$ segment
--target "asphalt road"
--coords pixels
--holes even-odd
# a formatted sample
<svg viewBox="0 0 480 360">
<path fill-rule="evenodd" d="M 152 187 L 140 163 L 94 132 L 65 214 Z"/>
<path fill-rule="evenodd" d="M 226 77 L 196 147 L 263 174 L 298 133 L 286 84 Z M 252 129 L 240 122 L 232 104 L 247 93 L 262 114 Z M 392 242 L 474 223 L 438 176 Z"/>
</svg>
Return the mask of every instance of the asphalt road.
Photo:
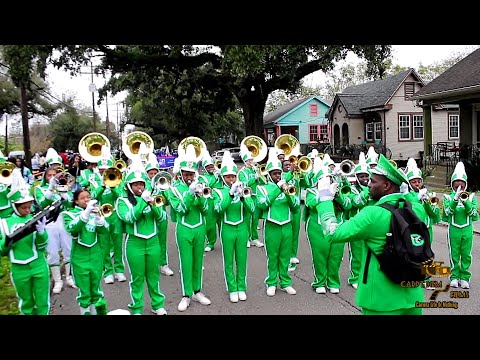
<svg viewBox="0 0 480 360">
<path fill-rule="evenodd" d="M 360 310 L 355 304 L 355 290 L 347 284 L 348 270 L 348 254 L 345 245 L 345 253 L 341 268 L 342 285 L 339 294 L 316 294 L 310 286 L 313 276 L 310 252 L 304 229 L 302 227 L 298 257 L 301 262 L 293 273 L 293 286 L 297 291 L 297 295 L 290 295 L 278 290 L 274 297 L 267 297 L 264 282 L 266 271 L 266 260 L 264 248 L 251 247 L 248 252 L 248 300 L 237 303 L 231 303 L 225 287 L 221 248 L 218 241 L 214 251 L 204 254 L 204 280 L 202 292 L 213 301 L 211 305 L 205 306 L 193 301 L 186 312 L 178 312 L 177 307 L 182 295 L 178 265 L 178 254 L 174 239 L 174 225 L 169 223 L 169 254 L 170 266 L 175 273 L 172 277 L 161 276 L 161 289 L 166 297 L 165 307 L 169 315 L 242 315 L 246 314 L 253 315 L 361 315 Z M 459 308 L 425 309 L 423 314 L 456 315 L 465 315 L 480 314 L 480 303 L 478 286 L 480 270 L 480 263 L 476 261 L 480 255 L 480 235 L 475 235 L 474 240 L 471 287 L 468 298 L 460 299 L 450 298 L 452 291 L 440 293 L 437 300 L 457 302 Z M 51 296 L 52 315 L 76 315 L 80 312 L 75 299 L 77 290 L 65 288 L 60 294 Z M 109 310 L 126 309 L 130 299 L 128 282 L 107 285 L 102 282 Z M 447 227 L 435 226 L 433 247 L 437 261 L 444 261 L 448 267 Z M 144 315 L 151 315 L 150 299 L 145 289 L 145 302 Z M 448 281 L 444 278 L 436 278 L 444 288 Z M 425 300 L 427 301 L 433 291 L 425 290 Z M 263 242 L 263 234 L 259 235 Z"/>
</svg>

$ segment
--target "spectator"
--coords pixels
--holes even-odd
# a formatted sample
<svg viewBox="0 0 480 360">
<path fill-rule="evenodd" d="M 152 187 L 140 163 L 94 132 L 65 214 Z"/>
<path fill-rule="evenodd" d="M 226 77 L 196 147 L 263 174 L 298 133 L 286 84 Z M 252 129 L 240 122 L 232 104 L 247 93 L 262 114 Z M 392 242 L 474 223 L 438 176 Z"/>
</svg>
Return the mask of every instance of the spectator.
<svg viewBox="0 0 480 360">
<path fill-rule="evenodd" d="M 34 153 L 36 154 L 32 157 L 31 162 L 32 171 L 35 172 L 39 171 L 40 170 L 39 155 L 38 153 Z"/>
<path fill-rule="evenodd" d="M 16 164 L 17 168 L 19 168 L 22 175 L 26 183 L 31 186 L 34 182 L 34 178 L 31 171 L 25 164 L 25 160 L 21 158 L 9 158 L 9 159 L 12 163 Z"/>
</svg>

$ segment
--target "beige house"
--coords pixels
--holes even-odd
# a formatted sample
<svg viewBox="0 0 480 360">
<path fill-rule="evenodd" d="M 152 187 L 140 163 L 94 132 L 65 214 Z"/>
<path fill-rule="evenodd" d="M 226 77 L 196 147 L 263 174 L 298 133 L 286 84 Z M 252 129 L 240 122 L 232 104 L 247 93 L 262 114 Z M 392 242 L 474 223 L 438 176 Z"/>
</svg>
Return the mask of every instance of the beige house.
<svg viewBox="0 0 480 360">
<path fill-rule="evenodd" d="M 421 160 L 424 150 L 424 138 L 425 134 L 423 109 L 417 106 L 412 96 L 425 85 L 413 68 L 383 79 L 346 88 L 342 93 L 336 95 L 328 116 L 332 131 L 331 137 L 334 148 L 355 144 L 367 149 L 372 145 L 381 153 L 400 163 L 406 162 L 410 156 Z M 436 142 L 449 141 L 458 141 L 459 132 L 458 123 L 458 107 L 452 106 L 438 106 L 433 109 L 432 116 L 437 120 L 431 123 L 438 124 L 431 130 Z"/>
</svg>

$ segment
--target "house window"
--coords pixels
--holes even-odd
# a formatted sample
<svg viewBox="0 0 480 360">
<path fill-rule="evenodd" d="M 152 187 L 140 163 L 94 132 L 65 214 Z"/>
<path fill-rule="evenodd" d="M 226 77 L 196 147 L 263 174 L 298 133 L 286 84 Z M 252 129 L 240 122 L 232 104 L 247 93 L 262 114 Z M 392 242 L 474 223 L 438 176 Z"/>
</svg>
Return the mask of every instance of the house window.
<svg viewBox="0 0 480 360">
<path fill-rule="evenodd" d="M 310 143 L 320 141 L 327 141 L 328 139 L 328 125 L 324 124 L 325 125 L 309 125 L 309 137 Z"/>
<path fill-rule="evenodd" d="M 415 86 L 413 82 L 407 82 L 405 83 L 404 84 L 404 92 L 405 100 L 410 100 L 409 98 L 414 95 Z"/>
<path fill-rule="evenodd" d="M 314 117 L 318 116 L 318 105 L 316 104 L 310 104 L 310 116 Z"/>
<path fill-rule="evenodd" d="M 382 134 L 382 129 L 381 122 L 371 122 L 366 124 L 366 131 L 365 138 L 367 142 L 373 142 L 377 140 L 381 140 Z"/>
<path fill-rule="evenodd" d="M 399 139 L 400 141 L 405 140 L 409 140 L 411 139 L 410 130 L 410 115 L 400 115 L 399 118 Z"/>
<path fill-rule="evenodd" d="M 413 115 L 413 139 L 416 140 L 422 140 L 424 137 L 423 115 Z"/>
<path fill-rule="evenodd" d="M 448 114 L 448 135 L 449 139 L 458 139 L 459 137 L 459 115 L 457 114 Z"/>
</svg>

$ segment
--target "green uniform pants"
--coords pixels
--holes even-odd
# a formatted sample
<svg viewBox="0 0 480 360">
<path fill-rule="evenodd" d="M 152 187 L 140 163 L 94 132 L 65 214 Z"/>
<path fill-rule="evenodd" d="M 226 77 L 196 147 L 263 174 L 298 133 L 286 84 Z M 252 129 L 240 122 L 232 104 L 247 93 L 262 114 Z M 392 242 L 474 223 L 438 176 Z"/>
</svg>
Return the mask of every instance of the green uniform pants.
<svg viewBox="0 0 480 360">
<path fill-rule="evenodd" d="M 245 221 L 248 225 L 248 231 L 249 239 L 250 241 L 257 240 L 259 239 L 258 232 L 258 228 L 259 220 L 261 216 L 261 211 L 256 205 L 256 195 L 252 195 L 252 200 L 254 200 L 255 204 L 255 209 L 253 214 L 249 213 L 245 213 Z"/>
<path fill-rule="evenodd" d="M 224 275 L 228 293 L 229 292 L 246 291 L 247 289 L 246 281 L 247 265 L 247 254 L 248 230 L 246 222 L 243 222 L 238 225 L 222 224 L 221 229 L 221 236 L 223 256 L 224 266 Z"/>
<path fill-rule="evenodd" d="M 202 286 L 204 247 L 206 227 L 204 224 L 192 229 L 183 225 L 177 221 L 176 234 L 176 240 L 180 263 L 182 292 L 183 296 L 190 297 L 192 296 L 194 292 L 201 290 Z"/>
<path fill-rule="evenodd" d="M 131 275 L 130 286 L 131 303 L 128 305 L 133 314 L 142 314 L 144 305 L 144 284 L 146 280 L 148 290 L 151 300 L 152 309 L 156 310 L 164 307 L 165 296 L 160 290 L 160 247 L 158 237 L 154 236 L 149 239 L 140 238 L 129 233 L 126 238 L 125 247 L 125 251 L 128 267 Z"/>
<path fill-rule="evenodd" d="M 365 315 L 422 315 L 422 308 L 417 308 L 413 307 L 415 308 L 396 309 L 398 310 L 388 311 L 377 311 L 364 308 L 362 308 L 362 314 Z"/>
<path fill-rule="evenodd" d="M 301 211 L 295 212 L 297 213 L 292 214 L 292 222 L 291 220 L 292 228 L 292 252 L 291 257 L 297 257 L 298 252 L 299 238 L 300 227 L 301 219 Z"/>
<path fill-rule="evenodd" d="M 168 233 L 168 220 L 161 222 L 158 227 L 158 234 L 160 249 L 160 266 L 168 265 L 168 247 L 167 243 Z"/>
<path fill-rule="evenodd" d="M 101 235 L 99 237 L 102 244 L 102 249 L 104 262 L 104 266 L 103 277 L 111 275 L 114 273 L 124 273 L 123 250 L 123 234 L 115 233 L 110 230 L 109 234 Z M 113 265 L 112 262 L 111 249 L 113 249 Z"/>
<path fill-rule="evenodd" d="M 17 293 L 19 309 L 23 315 L 48 315 L 50 310 L 50 277 L 48 265 L 43 252 L 38 254 L 38 258 L 27 264 L 11 264 L 11 279 Z"/>
<path fill-rule="evenodd" d="M 288 272 L 288 269 L 290 262 L 292 235 L 292 231 L 291 222 L 281 225 L 265 220 L 264 235 L 267 260 L 267 275 L 265 279 L 266 286 L 277 286 L 279 279 L 280 281 L 280 287 L 285 288 L 291 285 L 292 280 Z"/>
<path fill-rule="evenodd" d="M 82 308 L 87 308 L 91 305 L 98 307 L 106 304 L 102 288 L 101 287 L 101 282 L 104 264 L 103 263 L 103 256 L 102 247 L 99 242 L 89 248 L 81 245 L 75 241 L 72 243 L 71 262 L 71 268 L 74 281 L 79 290 L 76 300 Z"/>
<path fill-rule="evenodd" d="M 450 253 L 451 280 L 455 279 L 460 280 L 470 281 L 471 273 L 469 270 L 472 262 L 473 232 L 472 224 L 463 228 L 458 228 L 449 224 L 448 241 Z"/>
<path fill-rule="evenodd" d="M 359 276 L 361 267 L 363 243 L 360 241 L 351 242 L 347 243 L 349 254 L 349 264 L 350 272 L 348 280 L 348 284 L 358 284 L 359 280 Z"/>
</svg>

